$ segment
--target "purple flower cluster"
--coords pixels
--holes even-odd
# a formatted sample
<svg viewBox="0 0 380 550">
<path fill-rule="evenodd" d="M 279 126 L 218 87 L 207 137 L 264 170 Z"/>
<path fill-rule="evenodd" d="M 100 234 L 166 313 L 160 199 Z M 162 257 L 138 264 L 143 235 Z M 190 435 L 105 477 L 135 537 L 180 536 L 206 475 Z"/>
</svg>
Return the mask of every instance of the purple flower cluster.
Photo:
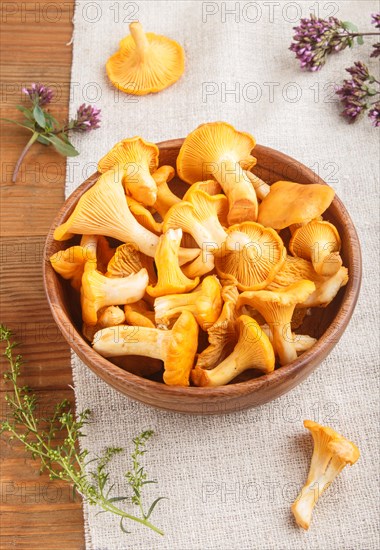
<svg viewBox="0 0 380 550">
<path fill-rule="evenodd" d="M 380 102 L 379 100 L 369 112 L 368 115 L 374 127 L 380 127 Z"/>
<path fill-rule="evenodd" d="M 290 50 L 296 53 L 296 58 L 300 61 L 301 67 L 311 71 L 319 71 L 326 62 L 327 55 L 335 51 L 339 51 L 350 45 L 350 35 L 344 27 L 342 22 L 332 16 L 327 20 L 315 17 L 311 14 L 310 19 L 302 18 L 298 27 L 294 27 L 296 33 L 293 37 L 294 42 L 290 45 Z"/>
<path fill-rule="evenodd" d="M 39 106 L 43 106 L 49 104 L 53 97 L 53 91 L 49 88 L 41 84 L 32 83 L 30 88 L 23 88 L 22 91 L 24 94 L 28 95 L 31 100 L 34 104 L 38 104 Z"/>
<path fill-rule="evenodd" d="M 87 132 L 100 127 L 100 114 L 101 110 L 96 108 L 89 105 L 82 104 L 78 109 L 74 123 L 73 129 L 77 131 Z"/>
<path fill-rule="evenodd" d="M 373 93 L 366 83 L 369 82 L 373 82 L 373 78 L 369 73 L 368 68 L 363 62 L 355 62 L 354 66 L 347 68 L 346 71 L 351 75 L 351 79 L 344 80 L 343 84 L 336 92 L 344 108 L 342 114 L 351 123 L 356 121 L 360 115 L 368 109 L 368 98 L 372 96 Z M 378 121 L 378 111 L 376 107 L 369 112 L 369 116 L 376 127 L 375 121 Z"/>
<path fill-rule="evenodd" d="M 376 28 L 380 29 L 380 13 L 376 13 L 371 15 L 371 22 Z"/>
</svg>

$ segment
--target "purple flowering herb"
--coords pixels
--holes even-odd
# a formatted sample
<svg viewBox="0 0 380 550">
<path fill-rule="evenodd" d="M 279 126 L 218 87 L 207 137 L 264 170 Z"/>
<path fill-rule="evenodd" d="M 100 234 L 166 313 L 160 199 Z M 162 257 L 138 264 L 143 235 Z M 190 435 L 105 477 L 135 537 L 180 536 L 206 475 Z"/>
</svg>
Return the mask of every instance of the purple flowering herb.
<svg viewBox="0 0 380 550">
<path fill-rule="evenodd" d="M 22 88 L 22 92 L 28 96 L 32 102 L 36 105 L 42 106 L 46 105 L 50 103 L 53 97 L 53 91 L 49 88 L 41 84 L 32 83 L 30 88 Z"/>
<path fill-rule="evenodd" d="M 369 117 L 374 127 L 380 127 L 380 101 L 379 101 L 375 103 L 375 104 L 370 110 L 368 114 Z"/>
<path fill-rule="evenodd" d="M 371 23 L 378 29 L 380 29 L 380 13 L 376 13 L 371 15 Z"/>
<path fill-rule="evenodd" d="M 96 108 L 89 105 L 82 104 L 78 109 L 75 120 L 71 122 L 73 131 L 87 132 L 100 127 L 100 116 L 101 110 Z"/>
<path fill-rule="evenodd" d="M 22 90 L 32 102 L 32 106 L 28 108 L 23 105 L 18 105 L 17 109 L 24 115 L 24 119 L 20 122 L 12 119 L 3 119 L 6 121 L 25 128 L 32 133 L 31 137 L 25 146 L 16 164 L 12 178 L 12 182 L 16 181 L 18 172 L 25 157 L 29 150 L 36 141 L 46 146 L 52 145 L 59 154 L 66 156 L 77 156 L 79 153 L 70 142 L 68 137 L 69 131 L 76 131 L 87 132 L 99 128 L 100 118 L 100 109 L 83 104 L 78 109 L 75 119 L 65 124 L 61 123 L 46 109 L 53 97 L 53 91 L 49 88 L 41 84 L 33 83 L 29 88 L 23 88 Z"/>
<path fill-rule="evenodd" d="M 353 47 L 355 37 L 359 44 L 364 44 L 363 36 L 368 35 L 379 35 L 380 33 L 360 33 L 355 25 L 349 22 L 343 22 L 333 17 L 326 19 L 318 18 L 312 14 L 309 19 L 305 18 L 301 19 L 299 26 L 293 28 L 297 32 L 293 37 L 294 42 L 291 45 L 289 49 L 295 53 L 297 58 L 300 62 L 301 68 L 311 71 L 317 71 L 321 69 L 326 62 L 327 56 L 334 52 L 338 52 L 348 47 Z"/>
<path fill-rule="evenodd" d="M 342 86 L 336 90 L 343 107 L 342 115 L 351 123 L 355 122 L 361 115 L 368 110 L 373 103 L 370 103 L 370 98 L 380 93 L 372 84 L 376 83 L 380 84 L 369 72 L 368 68 L 363 62 L 357 62 L 352 66 L 345 70 L 351 75 L 351 79 L 345 79 Z M 372 118 L 370 115 L 371 120 L 374 120 L 375 114 Z M 371 112 L 377 110 L 371 108 Z"/>
<path fill-rule="evenodd" d="M 380 42 L 373 44 L 373 51 L 370 56 L 372 58 L 376 58 L 380 56 Z"/>
</svg>

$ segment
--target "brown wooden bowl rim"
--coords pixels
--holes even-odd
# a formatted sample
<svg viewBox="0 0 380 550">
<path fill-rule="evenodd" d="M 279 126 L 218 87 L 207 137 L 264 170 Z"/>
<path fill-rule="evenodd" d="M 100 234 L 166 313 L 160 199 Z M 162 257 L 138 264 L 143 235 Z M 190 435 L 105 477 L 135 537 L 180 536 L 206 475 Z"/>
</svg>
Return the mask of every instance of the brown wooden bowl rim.
<svg viewBox="0 0 380 550">
<path fill-rule="evenodd" d="M 95 173 L 79 186 L 65 201 L 54 220 L 46 239 L 44 251 L 43 274 L 44 285 L 47 298 L 54 319 L 67 342 L 89 368 L 98 374 L 104 373 L 107 379 L 112 378 L 128 385 L 134 393 L 149 389 L 167 399 L 179 397 L 186 392 L 188 400 L 193 395 L 197 402 L 204 398 L 212 402 L 222 401 L 226 397 L 232 398 L 258 392 L 262 388 L 269 385 L 280 377 L 284 379 L 292 378 L 307 365 L 311 358 L 321 354 L 323 360 L 339 340 L 353 313 L 359 294 L 362 276 L 362 265 L 360 244 L 355 227 L 348 213 L 341 200 L 335 195 L 334 201 L 350 226 L 350 236 L 351 242 L 347 244 L 352 253 L 351 264 L 355 263 L 355 276 L 350 275 L 339 310 L 330 325 L 314 346 L 298 357 L 295 361 L 268 374 L 246 381 L 214 388 L 184 387 L 168 386 L 160 382 L 153 381 L 128 372 L 113 364 L 95 352 L 78 331 L 62 307 L 57 308 L 54 304 L 60 303 L 60 297 L 57 289 L 58 277 L 48 260 L 49 250 L 53 241 L 53 234 L 56 227 L 65 221 L 82 194 L 94 184 L 99 174 Z M 316 183 L 327 184 L 309 168 L 284 153 L 266 146 L 256 144 L 255 150 L 269 153 L 275 152 L 279 160 L 300 166 L 313 177 Z M 156 145 L 160 148 L 175 148 L 182 144 L 183 138 L 161 142 Z M 94 370 L 92 363 L 97 366 Z"/>
</svg>

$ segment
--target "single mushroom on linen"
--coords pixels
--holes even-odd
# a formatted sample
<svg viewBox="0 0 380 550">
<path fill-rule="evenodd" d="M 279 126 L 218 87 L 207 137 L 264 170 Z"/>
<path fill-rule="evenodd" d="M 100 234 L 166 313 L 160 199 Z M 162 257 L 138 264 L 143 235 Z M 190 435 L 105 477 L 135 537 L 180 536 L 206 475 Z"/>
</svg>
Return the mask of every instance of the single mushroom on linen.
<svg viewBox="0 0 380 550">
<path fill-rule="evenodd" d="M 149 357 L 164 361 L 164 381 L 167 385 L 184 386 L 189 386 L 189 378 L 198 344 L 198 325 L 193 315 L 188 311 L 184 310 L 179 317 L 171 330 L 164 330 L 153 328 L 140 327 L 137 332 L 134 327 L 122 325 L 117 327 L 106 328 L 95 334 L 92 347 L 101 355 L 105 357 L 112 357 L 134 355 Z"/>
<path fill-rule="evenodd" d="M 136 21 L 129 24 L 130 34 L 120 41 L 119 50 L 109 58 L 106 64 L 106 68 L 109 79 L 115 87 L 126 93 L 136 95 L 145 95 L 151 93 L 156 93 L 175 83 L 183 74 L 185 67 L 185 57 L 183 48 L 175 41 L 164 36 L 151 33 L 145 33 L 140 22 Z"/>
<path fill-rule="evenodd" d="M 152 175 L 156 170 L 158 166 L 159 151 L 156 145 L 146 141 L 140 137 L 136 137 L 124 139 L 113 146 L 113 147 L 98 163 L 98 171 L 103 174 L 112 168 L 122 180 L 126 194 L 131 196 L 136 200 L 147 206 L 153 206 L 157 198 L 157 185 Z"/>
<path fill-rule="evenodd" d="M 306 223 L 320 216 L 330 205 L 334 197 L 335 193 L 333 189 L 327 185 L 319 184 L 303 184 L 287 181 L 278 181 L 270 186 L 270 191 L 259 205 L 258 222 L 267 227 L 271 227 L 277 230 L 283 229 L 293 224 L 302 223 Z"/>
<path fill-rule="evenodd" d="M 256 143 L 255 139 L 248 133 L 239 132 L 229 124 L 222 122 L 215 122 L 201 125 L 186 137 L 177 158 L 177 171 L 180 178 L 189 184 L 213 178 L 220 184 L 228 199 L 229 204 L 228 223 L 231 224 L 246 221 L 256 221 L 258 212 L 258 204 L 255 190 L 244 170 L 248 169 L 256 164 L 256 159 L 250 154 Z"/>
<path fill-rule="evenodd" d="M 306 530 L 309 528 L 314 507 L 322 494 L 331 484 L 338 475 L 348 464 L 352 465 L 359 459 L 360 455 L 359 450 L 355 444 L 345 438 L 330 427 L 324 426 L 310 420 L 305 420 L 304 425 L 311 433 L 314 443 L 314 448 L 307 480 L 299 495 L 291 507 L 292 512 L 298 525 Z"/>
</svg>

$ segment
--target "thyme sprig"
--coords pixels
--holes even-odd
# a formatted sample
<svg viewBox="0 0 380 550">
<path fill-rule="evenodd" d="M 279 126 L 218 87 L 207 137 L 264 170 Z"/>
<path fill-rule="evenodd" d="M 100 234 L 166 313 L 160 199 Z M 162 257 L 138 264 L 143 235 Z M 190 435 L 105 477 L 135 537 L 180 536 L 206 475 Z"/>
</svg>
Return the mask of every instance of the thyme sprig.
<svg viewBox="0 0 380 550">
<path fill-rule="evenodd" d="M 64 400 L 56 404 L 50 417 L 40 419 L 36 414 L 37 398 L 27 386 L 19 386 L 18 381 L 24 361 L 21 354 L 15 354 L 15 348 L 19 345 L 14 341 L 11 331 L 6 327 L 0 324 L 0 341 L 5 343 L 4 355 L 9 363 L 9 370 L 4 373 L 4 378 L 12 384 L 12 391 L 6 394 L 5 400 L 10 409 L 10 415 L 0 423 L 0 434 L 7 433 L 10 440 L 19 440 L 35 460 L 39 459 L 41 463 L 40 471 L 47 471 L 51 479 L 59 479 L 69 482 L 73 487 L 73 491 L 81 495 L 89 504 L 101 506 L 103 512 L 110 512 L 120 517 L 120 528 L 128 534 L 125 524 L 127 520 L 136 522 L 149 528 L 163 536 L 163 532 L 149 521 L 152 513 L 158 503 L 163 497 L 156 498 L 145 514 L 142 497 L 143 488 L 146 484 L 157 482 L 148 480 L 144 467 L 140 463 L 140 457 L 146 453 L 145 445 L 152 436 L 154 431 L 148 430 L 133 439 L 134 447 L 132 454 L 132 469 L 125 474 L 128 486 L 133 491 L 131 496 L 111 496 L 114 486 L 111 482 L 107 466 L 112 458 L 123 450 L 118 447 L 107 448 L 103 455 L 90 459 L 88 450 L 78 451 L 78 439 L 84 435 L 82 430 L 89 421 L 91 413 L 88 408 L 75 416 L 71 410 L 69 400 Z M 125 501 L 137 506 L 141 515 L 133 515 L 116 504 Z M 61 439 L 56 438 L 59 432 Z"/>
</svg>

